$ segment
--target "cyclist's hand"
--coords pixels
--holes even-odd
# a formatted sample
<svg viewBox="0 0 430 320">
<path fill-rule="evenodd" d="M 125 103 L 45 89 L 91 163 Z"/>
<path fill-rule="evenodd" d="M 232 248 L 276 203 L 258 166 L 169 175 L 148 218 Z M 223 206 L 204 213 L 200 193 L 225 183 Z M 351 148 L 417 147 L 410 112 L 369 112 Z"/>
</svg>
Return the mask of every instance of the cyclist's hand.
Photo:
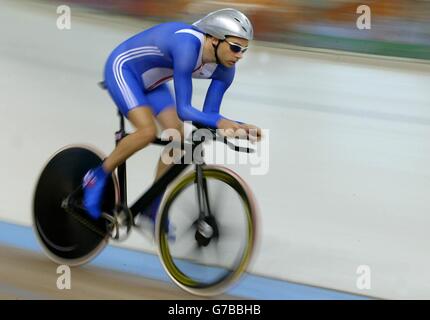
<svg viewBox="0 0 430 320">
<path fill-rule="evenodd" d="M 249 139 L 253 142 L 257 142 L 261 140 L 262 136 L 262 130 L 258 127 L 254 125 L 250 124 L 241 124 L 241 127 L 247 131 Z"/>
<path fill-rule="evenodd" d="M 221 119 L 217 124 L 219 130 L 218 132 L 223 136 L 225 136 L 231 138 L 237 138 L 246 139 L 248 136 L 248 131 L 240 124 L 236 122 L 226 119 Z"/>
</svg>

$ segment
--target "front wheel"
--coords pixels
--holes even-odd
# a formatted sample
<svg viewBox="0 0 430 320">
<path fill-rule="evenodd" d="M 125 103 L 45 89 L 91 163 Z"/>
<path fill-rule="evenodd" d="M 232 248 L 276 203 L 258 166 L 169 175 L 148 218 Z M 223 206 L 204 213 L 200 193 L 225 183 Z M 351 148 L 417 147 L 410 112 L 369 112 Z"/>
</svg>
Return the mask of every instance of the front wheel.
<svg viewBox="0 0 430 320">
<path fill-rule="evenodd" d="M 209 213 L 201 214 L 197 199 L 197 191 L 196 172 L 191 172 L 180 179 L 166 195 L 157 218 L 156 235 L 156 240 L 162 265 L 173 281 L 183 289 L 193 294 L 205 296 L 212 296 L 222 293 L 240 277 L 246 269 L 250 261 L 254 249 L 256 238 L 256 219 L 258 214 L 256 202 L 250 189 L 244 181 L 236 174 L 227 168 L 216 166 L 202 166 L 204 195 L 209 205 Z M 173 229 L 176 239 L 170 240 Z"/>
</svg>

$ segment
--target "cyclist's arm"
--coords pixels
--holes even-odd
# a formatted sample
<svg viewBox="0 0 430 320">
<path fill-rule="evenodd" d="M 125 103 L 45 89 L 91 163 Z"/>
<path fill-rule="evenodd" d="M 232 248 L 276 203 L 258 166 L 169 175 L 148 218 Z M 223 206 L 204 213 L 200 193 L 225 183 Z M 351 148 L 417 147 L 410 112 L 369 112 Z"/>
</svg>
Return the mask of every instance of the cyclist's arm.
<svg viewBox="0 0 430 320">
<path fill-rule="evenodd" d="M 204 103 L 203 112 L 208 113 L 214 113 L 219 114 L 221 104 L 224 94 L 231 84 L 234 78 L 235 72 L 235 67 L 229 68 L 219 65 L 212 76 L 212 80 L 211 84 L 208 89 Z M 240 123 L 243 123 L 238 121 L 229 119 L 223 116 L 223 118 Z"/>
<path fill-rule="evenodd" d="M 212 77 L 212 81 L 208 89 L 204 103 L 203 112 L 208 113 L 219 113 L 220 108 L 221 104 L 224 94 L 231 84 L 233 80 L 235 72 L 235 67 L 229 68 L 223 67 L 225 66 L 218 65 Z"/>
<path fill-rule="evenodd" d="M 193 36 L 188 34 L 183 33 L 181 34 L 176 34 L 172 49 L 172 53 L 174 74 L 173 76 L 178 116 L 184 121 L 192 121 L 208 127 L 217 128 L 217 123 L 223 117 L 218 113 L 205 113 L 198 110 L 191 105 L 192 97 L 192 76 L 198 57 L 201 44 L 199 40 Z"/>
</svg>

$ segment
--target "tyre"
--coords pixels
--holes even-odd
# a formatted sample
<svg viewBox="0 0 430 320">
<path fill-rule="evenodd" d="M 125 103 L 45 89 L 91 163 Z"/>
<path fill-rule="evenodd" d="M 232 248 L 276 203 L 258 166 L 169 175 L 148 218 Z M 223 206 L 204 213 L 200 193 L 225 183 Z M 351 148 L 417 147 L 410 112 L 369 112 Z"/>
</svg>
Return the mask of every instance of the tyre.
<svg viewBox="0 0 430 320">
<path fill-rule="evenodd" d="M 183 289 L 195 295 L 210 296 L 222 293 L 237 280 L 246 271 L 256 244 L 256 220 L 258 215 L 256 202 L 250 189 L 239 176 L 229 169 L 217 166 L 202 166 L 205 193 L 209 202 L 211 216 L 204 219 L 200 218 L 196 187 L 196 172 L 192 172 L 179 179 L 165 196 L 157 218 L 156 231 L 156 240 L 162 265 L 173 281 Z M 169 228 L 174 228 L 176 240 L 170 241 Z"/>
</svg>

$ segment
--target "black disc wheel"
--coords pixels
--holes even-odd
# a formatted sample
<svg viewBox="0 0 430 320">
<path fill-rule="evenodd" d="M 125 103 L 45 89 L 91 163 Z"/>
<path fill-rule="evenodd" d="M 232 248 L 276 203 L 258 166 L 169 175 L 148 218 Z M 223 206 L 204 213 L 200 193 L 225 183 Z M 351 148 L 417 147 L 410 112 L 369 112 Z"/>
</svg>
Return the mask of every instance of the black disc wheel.
<svg viewBox="0 0 430 320">
<path fill-rule="evenodd" d="M 51 259 L 58 263 L 70 265 L 79 265 L 87 262 L 96 256 L 107 244 L 109 236 L 106 220 L 102 217 L 95 221 L 82 212 L 72 212 L 64 208 L 64 201 L 72 193 L 74 201 L 82 202 L 82 193 L 80 189 L 84 175 L 92 168 L 99 166 L 102 162 L 103 156 L 92 148 L 80 145 L 64 147 L 54 154 L 43 169 L 36 186 L 33 203 L 33 227 L 40 243 L 45 251 Z M 102 207 L 104 212 L 112 212 L 118 202 L 117 184 L 113 174 L 106 185 Z"/>
</svg>

